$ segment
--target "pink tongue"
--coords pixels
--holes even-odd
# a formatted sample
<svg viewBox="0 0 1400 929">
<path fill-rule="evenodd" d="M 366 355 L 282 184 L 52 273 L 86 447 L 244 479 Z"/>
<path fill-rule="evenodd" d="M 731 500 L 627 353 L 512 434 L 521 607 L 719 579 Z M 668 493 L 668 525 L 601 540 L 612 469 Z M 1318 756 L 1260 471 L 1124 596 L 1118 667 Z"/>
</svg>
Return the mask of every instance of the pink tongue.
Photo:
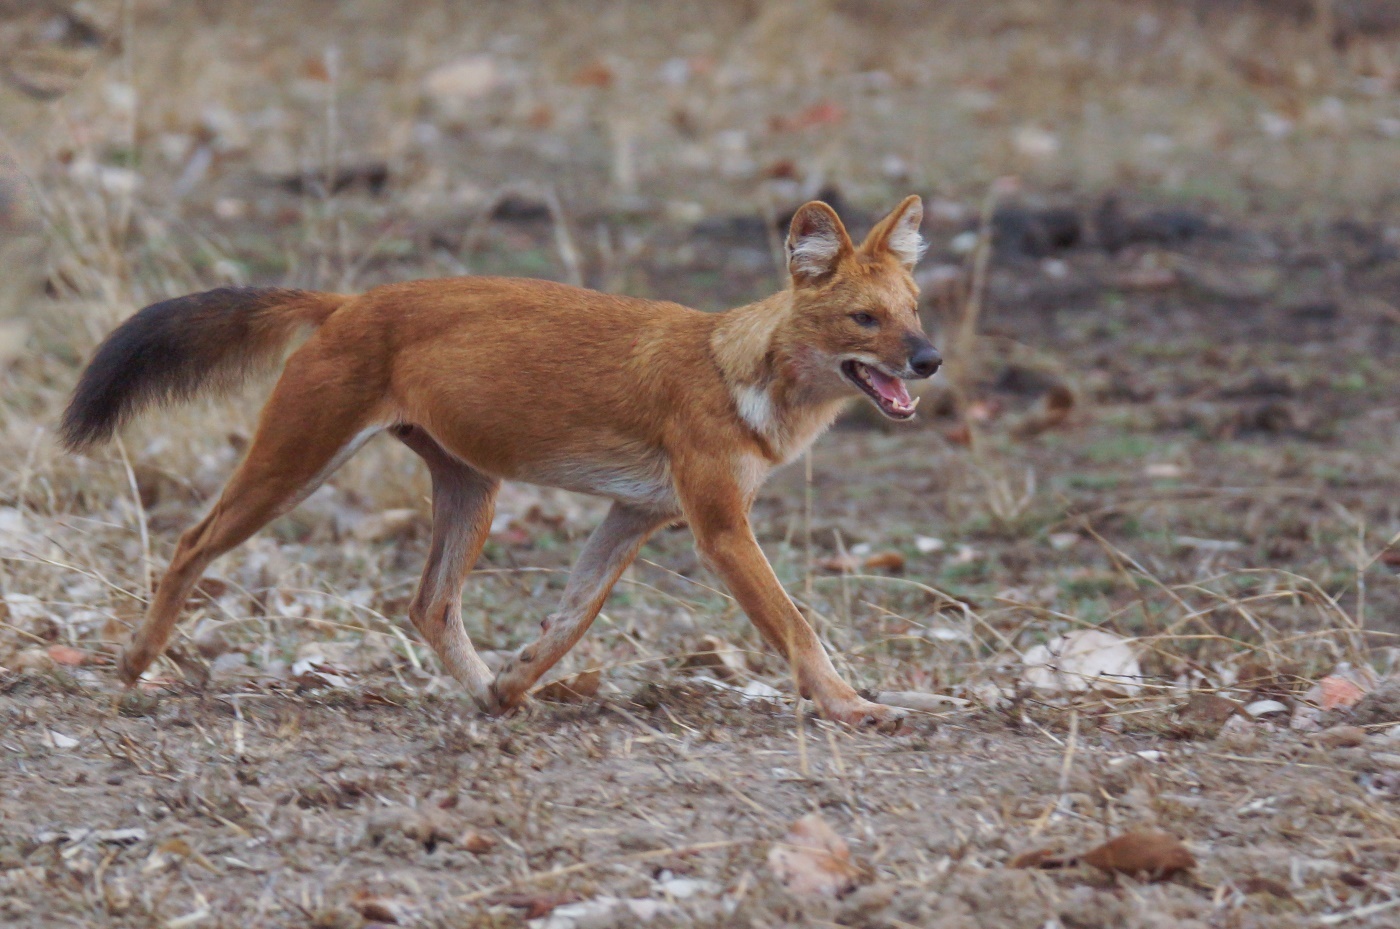
<svg viewBox="0 0 1400 929">
<path fill-rule="evenodd" d="M 867 367 L 867 372 L 876 390 L 883 398 L 897 406 L 906 406 L 912 401 L 903 380 L 891 377 L 872 367 Z"/>
</svg>

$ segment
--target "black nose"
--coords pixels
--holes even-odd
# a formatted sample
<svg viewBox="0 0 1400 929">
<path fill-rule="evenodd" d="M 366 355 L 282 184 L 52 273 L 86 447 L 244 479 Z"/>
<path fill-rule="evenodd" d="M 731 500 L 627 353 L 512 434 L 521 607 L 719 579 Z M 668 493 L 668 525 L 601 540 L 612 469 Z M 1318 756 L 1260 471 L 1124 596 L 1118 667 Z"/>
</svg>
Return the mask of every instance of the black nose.
<svg viewBox="0 0 1400 929">
<path fill-rule="evenodd" d="M 930 377 L 941 367 L 942 359 L 940 354 L 932 344 L 925 340 L 911 352 L 909 363 L 912 370 L 920 377 Z"/>
</svg>

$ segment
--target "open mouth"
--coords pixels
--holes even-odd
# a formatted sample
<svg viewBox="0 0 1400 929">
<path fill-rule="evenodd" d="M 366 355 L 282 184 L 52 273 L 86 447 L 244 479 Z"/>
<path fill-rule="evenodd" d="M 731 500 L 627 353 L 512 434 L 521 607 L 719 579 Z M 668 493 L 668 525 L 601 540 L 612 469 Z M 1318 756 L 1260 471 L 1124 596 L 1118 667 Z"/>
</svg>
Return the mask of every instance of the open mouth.
<svg viewBox="0 0 1400 929">
<path fill-rule="evenodd" d="M 841 363 L 841 371 L 846 378 L 871 398 L 884 415 L 893 420 L 906 420 L 913 417 L 919 401 L 911 398 L 904 381 L 886 374 L 876 368 L 855 360 L 847 360 Z"/>
</svg>

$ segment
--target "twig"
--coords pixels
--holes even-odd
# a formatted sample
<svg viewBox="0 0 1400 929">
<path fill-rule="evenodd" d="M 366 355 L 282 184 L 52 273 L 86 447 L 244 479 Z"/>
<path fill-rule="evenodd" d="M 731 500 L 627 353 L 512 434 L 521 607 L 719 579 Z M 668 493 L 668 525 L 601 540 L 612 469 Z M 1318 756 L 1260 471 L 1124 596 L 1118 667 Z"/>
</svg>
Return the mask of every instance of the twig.
<svg viewBox="0 0 1400 929">
<path fill-rule="evenodd" d="M 618 865 L 633 864 L 671 855 L 693 854 L 697 852 L 755 844 L 759 839 L 742 839 L 705 842 L 650 850 L 612 858 L 581 862 L 568 866 L 535 873 L 473 892 L 458 898 L 461 903 L 473 903 L 518 887 L 536 884 L 556 878 L 596 869 L 609 868 Z"/>
<path fill-rule="evenodd" d="M 151 548 L 146 514 L 132 466 L 123 441 L 118 435 L 115 442 L 123 463 L 136 515 L 140 540 L 142 547 L 142 564 L 143 588 L 145 599 L 149 602 L 153 593 L 151 579 Z"/>
</svg>

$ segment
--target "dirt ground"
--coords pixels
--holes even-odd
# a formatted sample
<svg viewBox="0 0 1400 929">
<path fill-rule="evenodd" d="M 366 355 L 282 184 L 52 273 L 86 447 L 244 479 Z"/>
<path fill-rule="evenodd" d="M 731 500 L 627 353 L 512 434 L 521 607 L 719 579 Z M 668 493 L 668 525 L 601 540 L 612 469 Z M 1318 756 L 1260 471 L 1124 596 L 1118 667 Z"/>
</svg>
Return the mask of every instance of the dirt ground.
<svg viewBox="0 0 1400 929">
<path fill-rule="evenodd" d="M 1400 224 L 1400 37 L 1383 4 L 1125 3 L 837 3 L 601 4 L 141 3 L 0 3 L 0 781 L 0 920 L 23 926 L 534 926 L 1209 927 L 1390 926 L 1400 919 L 1400 505 Z M 110 665 L 178 535 L 207 505 L 244 449 L 264 389 L 150 416 L 92 459 L 62 455 L 50 432 L 83 359 L 109 326 L 155 299 L 232 282 L 356 290 L 389 280 L 466 273 L 530 274 L 722 310 L 782 286 L 774 255 L 786 215 L 808 196 L 828 198 L 856 232 L 912 190 L 926 196 L 924 314 L 949 367 L 925 389 L 918 423 L 895 429 L 859 408 L 759 494 L 754 525 L 778 573 L 857 687 L 937 696 L 897 737 L 853 733 L 815 718 L 679 529 L 659 534 L 559 673 L 602 671 L 596 694 L 545 700 L 504 721 L 479 717 L 405 621 L 428 538 L 427 480 L 415 458 L 386 439 L 371 444 L 304 505 L 216 564 L 191 604 L 179 648 L 211 672 L 199 688 L 162 663 L 136 693 L 119 700 Z M 532 637 L 603 504 L 551 490 L 508 486 L 462 608 L 472 639 L 495 662 Z M 1142 674 L 1131 694 L 1031 688 L 1026 654 L 1086 627 L 1130 640 Z M 1077 858 L 1109 837 L 1148 827 L 1180 837 L 1197 865 L 1164 881 L 1110 874 Z M 795 821 L 815 812 L 849 847 L 826 862 L 845 877 L 839 895 L 801 892 L 771 859 Z M 526 385 L 521 415 L 565 385 Z M 1063 867 L 1013 867 L 1042 849 Z"/>
</svg>

